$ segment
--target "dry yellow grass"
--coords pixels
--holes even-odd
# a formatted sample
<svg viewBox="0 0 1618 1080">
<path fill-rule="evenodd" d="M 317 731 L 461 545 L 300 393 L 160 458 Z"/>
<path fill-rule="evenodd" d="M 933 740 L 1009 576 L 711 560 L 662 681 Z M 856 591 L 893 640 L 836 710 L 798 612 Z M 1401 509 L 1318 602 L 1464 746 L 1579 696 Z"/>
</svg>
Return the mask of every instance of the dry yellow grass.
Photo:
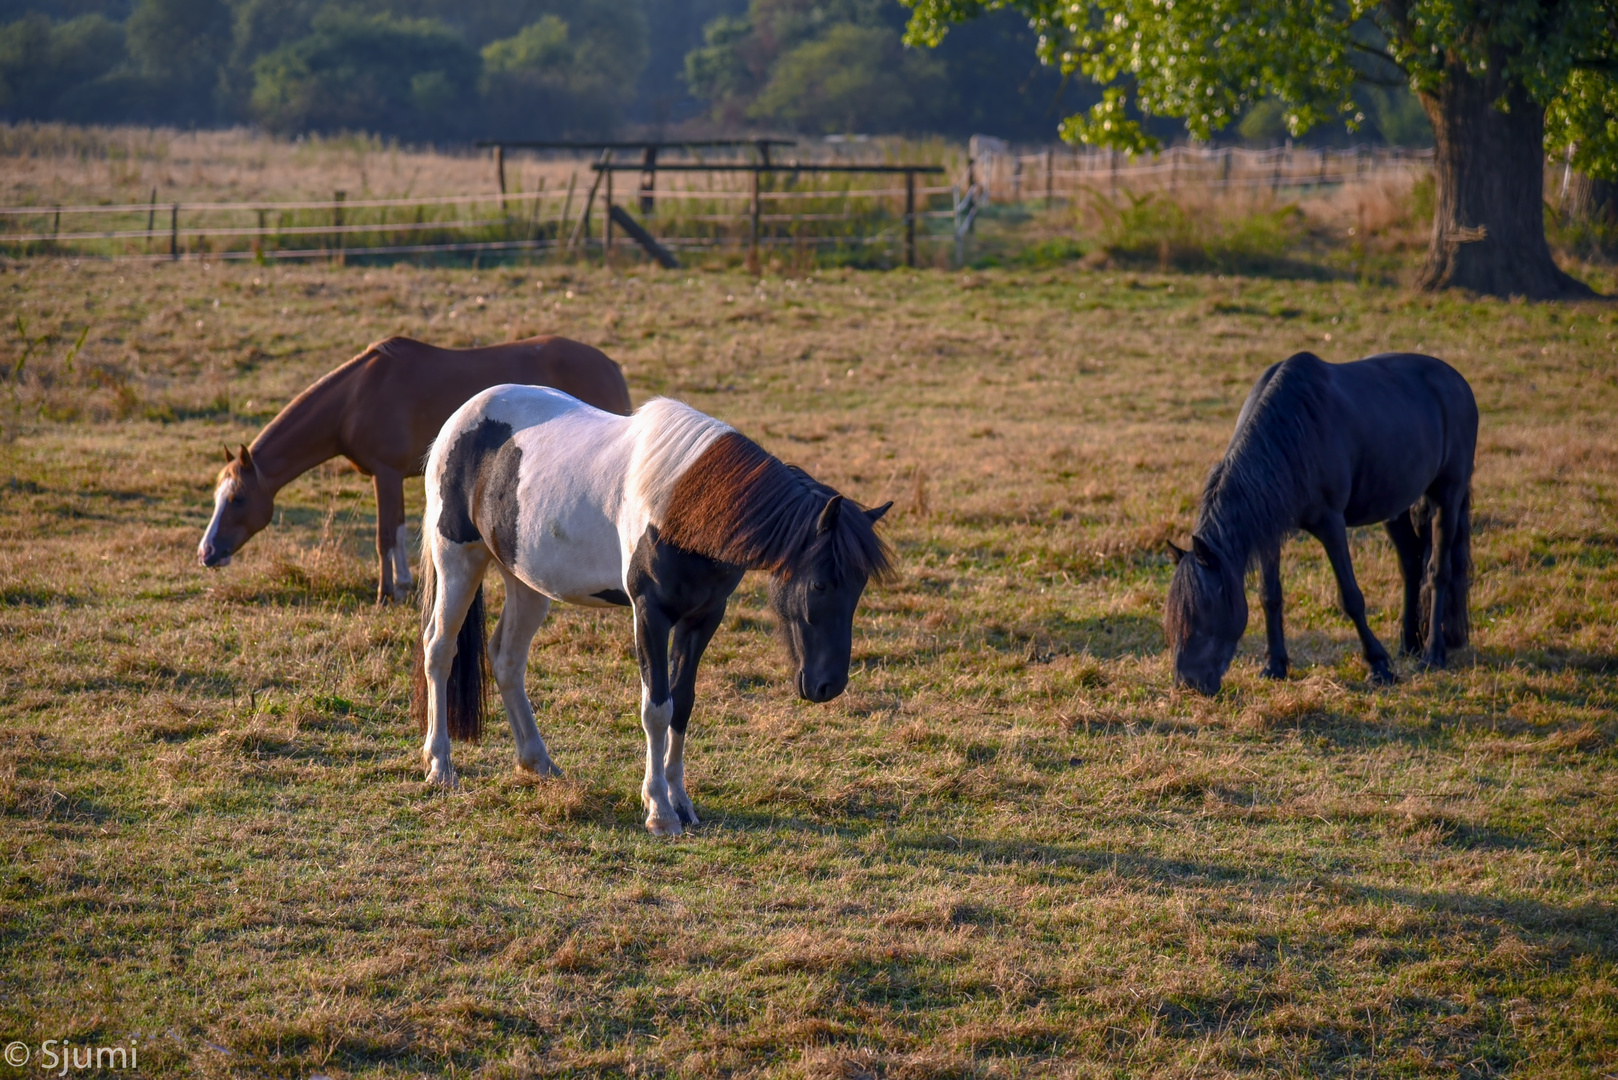
<svg viewBox="0 0 1618 1080">
<path fill-rule="evenodd" d="M 614 273 L 561 267 L 454 269 L 7 264 L 0 288 L 39 343 L 0 399 L 0 1039 L 114 1044 L 138 1032 L 149 1075 L 1282 1076 L 1609 1076 L 1618 1050 L 1618 749 L 1618 486 L 1618 325 L 1610 308 L 1424 297 L 1349 283 L 1094 271 L 776 275 Z M 704 826 L 673 844 L 640 829 L 635 673 L 622 616 L 560 609 L 535 643 L 530 691 L 565 782 L 519 777 L 502 733 L 458 754 L 460 793 L 426 790 L 404 704 L 411 611 L 372 609 L 364 481 L 332 466 L 289 487 L 277 522 L 222 573 L 193 565 L 220 441 L 245 441 L 294 391 L 371 339 L 397 332 L 463 345 L 543 330 L 596 342 L 623 362 L 637 397 L 670 392 L 718 415 L 860 500 L 900 500 L 889 527 L 903 575 L 862 604 L 850 692 L 827 707 L 793 699 L 754 579 L 739 594 L 700 679 L 690 781 Z M 1293 543 L 1285 558 L 1294 679 L 1263 682 L 1252 634 L 1217 700 L 1173 690 L 1159 632 L 1168 536 L 1182 538 L 1247 387 L 1264 365 L 1303 347 L 1334 360 L 1417 346 L 1448 359 L 1471 379 L 1484 414 L 1476 496 L 1475 644 L 1451 668 L 1371 688 L 1317 547 Z M 1398 568 L 1380 534 L 1360 532 L 1354 556 L 1379 634 L 1394 634 Z"/>
</svg>

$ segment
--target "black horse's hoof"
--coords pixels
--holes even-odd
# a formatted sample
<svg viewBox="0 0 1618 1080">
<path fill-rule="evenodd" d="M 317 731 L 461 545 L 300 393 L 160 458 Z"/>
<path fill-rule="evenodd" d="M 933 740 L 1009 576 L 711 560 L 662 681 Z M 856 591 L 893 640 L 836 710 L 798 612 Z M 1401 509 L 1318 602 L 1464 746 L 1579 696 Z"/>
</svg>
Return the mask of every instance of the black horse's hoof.
<svg viewBox="0 0 1618 1080">
<path fill-rule="evenodd" d="M 1372 667 L 1370 674 L 1370 681 L 1374 684 L 1382 686 L 1390 686 L 1398 683 L 1398 677 L 1386 664 Z"/>
<path fill-rule="evenodd" d="M 1277 664 L 1272 662 L 1266 664 L 1260 673 L 1263 678 L 1280 681 L 1286 679 L 1288 672 L 1288 666 L 1285 664 Z"/>
<path fill-rule="evenodd" d="M 1429 655 L 1422 658 L 1420 665 L 1421 669 L 1425 671 L 1444 670 L 1447 666 L 1447 657 L 1434 657 Z"/>
</svg>

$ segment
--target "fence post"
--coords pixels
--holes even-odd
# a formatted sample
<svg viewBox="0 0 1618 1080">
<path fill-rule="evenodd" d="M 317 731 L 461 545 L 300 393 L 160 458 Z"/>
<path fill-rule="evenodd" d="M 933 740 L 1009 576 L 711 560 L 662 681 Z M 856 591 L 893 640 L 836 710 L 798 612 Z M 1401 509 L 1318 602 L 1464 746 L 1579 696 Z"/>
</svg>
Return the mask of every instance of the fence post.
<svg viewBox="0 0 1618 1080">
<path fill-rule="evenodd" d="M 750 214 L 749 249 L 747 267 L 750 272 L 757 273 L 760 268 L 759 251 L 761 204 L 760 191 L 762 167 L 755 167 L 751 172 L 752 180 Z"/>
<path fill-rule="evenodd" d="M 179 256 L 178 247 L 178 215 L 180 206 L 177 202 L 171 205 L 171 228 L 170 232 L 171 246 L 171 260 L 178 260 Z"/>
<path fill-rule="evenodd" d="M 507 189 L 504 158 L 504 144 L 495 144 L 494 149 L 494 155 L 500 199 L 500 208 L 503 213 L 506 209 L 506 197 Z"/>
<path fill-rule="evenodd" d="M 334 192 L 333 218 L 334 240 L 337 249 L 336 262 L 338 266 L 345 265 L 345 237 L 341 230 L 343 225 L 343 212 L 342 204 L 346 198 L 346 191 L 338 190 Z"/>
<path fill-rule="evenodd" d="M 654 145 L 649 145 L 643 149 L 643 168 L 640 186 L 640 210 L 643 216 L 652 215 L 655 211 L 655 182 L 658 148 Z"/>
<path fill-rule="evenodd" d="M 915 171 L 907 169 L 905 173 L 906 197 L 905 219 L 906 223 L 906 267 L 914 268 L 916 264 L 916 219 L 915 196 Z"/>
<path fill-rule="evenodd" d="M 1054 162 L 1053 151 L 1047 147 L 1045 154 L 1045 170 L 1046 174 L 1045 195 L 1045 206 L 1048 211 L 1053 206 L 1054 184 Z"/>
<path fill-rule="evenodd" d="M 267 231 L 266 224 L 266 211 L 261 208 L 257 210 L 258 234 L 253 239 L 253 251 L 256 259 L 262 257 L 264 235 Z"/>
<path fill-rule="evenodd" d="M 148 219 L 146 230 L 148 234 L 153 233 L 155 226 L 156 187 L 154 186 L 151 193 L 150 199 Z M 151 248 L 151 236 L 146 237 L 146 250 L 149 252 Z"/>
<path fill-rule="evenodd" d="M 606 170 L 604 179 L 603 232 L 603 245 L 602 250 L 604 267 L 609 266 L 612 241 L 612 220 L 611 211 L 613 194 L 612 190 L 613 180 L 612 171 L 610 167 Z"/>
</svg>

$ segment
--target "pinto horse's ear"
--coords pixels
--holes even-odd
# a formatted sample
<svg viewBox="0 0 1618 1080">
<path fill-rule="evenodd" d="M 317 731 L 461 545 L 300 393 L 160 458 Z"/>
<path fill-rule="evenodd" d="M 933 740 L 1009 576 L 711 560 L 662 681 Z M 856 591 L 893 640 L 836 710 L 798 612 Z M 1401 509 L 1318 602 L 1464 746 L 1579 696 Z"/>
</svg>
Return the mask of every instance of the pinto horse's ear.
<svg viewBox="0 0 1618 1080">
<path fill-rule="evenodd" d="M 819 517 L 817 528 L 818 534 L 825 534 L 831 531 L 836 526 L 844 499 L 842 495 L 834 495 L 828 502 Z"/>
<path fill-rule="evenodd" d="M 1217 565 L 1218 559 L 1213 549 L 1200 536 L 1192 535 L 1193 552 L 1198 563 L 1207 568 L 1212 568 Z"/>
<path fill-rule="evenodd" d="M 1171 561 L 1177 566 L 1188 553 L 1186 550 L 1179 547 L 1172 541 L 1166 541 Z"/>
<path fill-rule="evenodd" d="M 256 468 L 251 458 L 249 448 L 244 444 L 241 447 L 239 460 L 244 471 L 256 471 Z"/>
<path fill-rule="evenodd" d="M 222 448 L 225 460 L 228 463 L 234 461 L 234 456 L 227 445 L 222 444 Z"/>
<path fill-rule="evenodd" d="M 894 506 L 894 502 L 890 500 L 886 503 L 878 507 L 867 509 L 865 513 L 871 524 L 875 524 Z"/>
</svg>

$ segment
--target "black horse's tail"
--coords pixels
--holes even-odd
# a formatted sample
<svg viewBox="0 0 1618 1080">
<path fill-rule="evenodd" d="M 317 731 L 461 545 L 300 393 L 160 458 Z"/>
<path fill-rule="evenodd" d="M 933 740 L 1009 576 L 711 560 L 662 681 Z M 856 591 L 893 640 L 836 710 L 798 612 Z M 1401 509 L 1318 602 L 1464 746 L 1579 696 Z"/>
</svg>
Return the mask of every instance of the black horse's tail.
<svg viewBox="0 0 1618 1080">
<path fill-rule="evenodd" d="M 448 733 L 453 741 L 480 742 L 487 699 L 486 614 L 483 588 L 480 584 L 457 636 L 456 651 L 446 685 Z M 433 616 L 436 602 L 436 572 L 430 552 L 424 552 L 421 569 L 421 629 L 413 643 L 412 694 L 411 711 L 421 734 L 426 732 L 428 718 L 427 681 L 422 634 Z"/>
<path fill-rule="evenodd" d="M 1473 567 L 1471 555 L 1470 490 L 1461 499 L 1450 558 L 1450 585 L 1446 598 L 1443 620 L 1445 644 L 1449 649 L 1467 645 L 1470 636 L 1469 591 Z M 1430 500 L 1423 500 L 1422 512 L 1417 519 L 1418 531 L 1422 541 L 1422 564 L 1425 569 L 1421 588 L 1419 609 L 1420 639 L 1425 640 L 1429 630 L 1432 594 L 1432 579 L 1433 509 Z"/>
</svg>

